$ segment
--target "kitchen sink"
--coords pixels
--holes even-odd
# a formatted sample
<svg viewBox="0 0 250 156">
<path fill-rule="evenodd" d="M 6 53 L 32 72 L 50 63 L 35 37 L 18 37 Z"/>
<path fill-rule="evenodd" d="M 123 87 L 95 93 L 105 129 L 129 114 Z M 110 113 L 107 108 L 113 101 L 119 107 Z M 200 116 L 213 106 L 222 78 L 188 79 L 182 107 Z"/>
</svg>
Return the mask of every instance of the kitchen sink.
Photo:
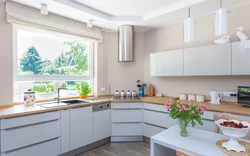
<svg viewBox="0 0 250 156">
<path fill-rule="evenodd" d="M 65 103 L 60 103 L 54 102 L 52 103 L 43 103 L 37 104 L 40 106 L 45 108 L 58 107 L 63 106 L 67 106 L 67 104 Z"/>
<path fill-rule="evenodd" d="M 64 100 L 60 102 L 64 103 L 68 105 L 79 104 L 90 103 L 90 101 L 82 100 L 75 99 L 73 100 Z"/>
</svg>

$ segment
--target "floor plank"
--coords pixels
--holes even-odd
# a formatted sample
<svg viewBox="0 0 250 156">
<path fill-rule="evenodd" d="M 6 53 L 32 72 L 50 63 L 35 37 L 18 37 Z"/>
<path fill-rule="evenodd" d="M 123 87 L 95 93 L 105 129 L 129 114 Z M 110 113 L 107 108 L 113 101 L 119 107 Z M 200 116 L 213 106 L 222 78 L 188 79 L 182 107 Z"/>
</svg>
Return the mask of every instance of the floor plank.
<svg viewBox="0 0 250 156">
<path fill-rule="evenodd" d="M 90 151 L 89 151 L 77 156 L 150 156 L 150 144 L 143 142 L 129 142 L 127 143 L 111 143 L 101 146 Z"/>
</svg>

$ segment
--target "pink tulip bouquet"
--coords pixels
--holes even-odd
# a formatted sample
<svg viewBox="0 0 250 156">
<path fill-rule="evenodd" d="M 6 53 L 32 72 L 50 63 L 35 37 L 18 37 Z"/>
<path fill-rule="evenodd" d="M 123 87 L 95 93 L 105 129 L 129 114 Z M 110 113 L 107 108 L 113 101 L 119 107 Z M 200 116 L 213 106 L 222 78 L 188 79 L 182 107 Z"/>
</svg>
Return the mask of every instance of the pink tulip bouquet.
<svg viewBox="0 0 250 156">
<path fill-rule="evenodd" d="M 201 103 L 199 104 L 194 103 L 194 101 L 190 101 L 186 100 L 187 101 L 182 101 L 170 99 L 168 100 L 167 100 L 165 104 L 168 111 L 170 111 L 170 116 L 174 119 L 178 119 L 180 128 L 180 133 L 182 136 L 186 136 L 188 135 L 188 131 L 187 128 L 190 122 L 193 128 L 196 124 L 196 122 L 200 124 L 201 125 L 203 125 L 203 123 L 201 119 L 201 115 L 203 115 L 206 110 L 207 110 L 206 105 Z"/>
</svg>

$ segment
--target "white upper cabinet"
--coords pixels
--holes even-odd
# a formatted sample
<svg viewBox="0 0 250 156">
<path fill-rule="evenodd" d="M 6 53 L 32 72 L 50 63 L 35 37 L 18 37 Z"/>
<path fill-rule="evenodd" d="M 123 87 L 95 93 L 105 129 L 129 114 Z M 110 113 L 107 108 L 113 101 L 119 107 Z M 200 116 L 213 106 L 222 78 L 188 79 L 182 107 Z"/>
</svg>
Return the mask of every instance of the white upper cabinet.
<svg viewBox="0 0 250 156">
<path fill-rule="evenodd" d="M 232 74 L 235 75 L 250 75 L 250 60 L 249 62 L 250 56 L 250 40 L 246 40 L 248 41 L 236 42 L 232 43 Z"/>
<path fill-rule="evenodd" d="M 231 43 L 226 43 L 228 44 L 218 45 L 213 45 L 209 46 L 201 47 L 186 49 L 184 51 L 184 75 L 187 76 L 211 75 L 230 75 L 232 74 L 231 69 Z"/>
<path fill-rule="evenodd" d="M 183 76 L 183 50 L 174 50 L 176 51 L 172 51 L 162 52 L 150 54 L 150 75 L 153 76 Z"/>
</svg>

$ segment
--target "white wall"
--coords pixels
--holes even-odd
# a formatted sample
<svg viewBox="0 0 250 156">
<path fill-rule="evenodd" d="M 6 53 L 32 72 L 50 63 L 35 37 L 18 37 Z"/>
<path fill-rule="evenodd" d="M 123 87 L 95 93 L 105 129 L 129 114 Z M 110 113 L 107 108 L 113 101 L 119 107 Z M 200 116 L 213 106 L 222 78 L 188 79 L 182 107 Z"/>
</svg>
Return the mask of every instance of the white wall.
<svg viewBox="0 0 250 156">
<path fill-rule="evenodd" d="M 105 59 L 108 64 L 107 66 L 107 70 L 105 71 L 108 77 L 108 84 L 110 84 L 111 88 L 111 94 L 112 94 L 117 90 L 121 91 L 122 90 L 136 90 L 138 93 L 136 84 L 137 85 L 136 81 L 139 80 L 144 81 L 143 77 L 144 75 L 144 57 L 143 59 L 144 51 L 144 33 L 135 33 L 135 45 L 134 49 L 135 57 L 135 61 L 133 62 L 128 62 L 124 63 L 122 62 L 118 62 L 118 33 L 103 33 L 104 37 L 104 43 L 102 51 L 103 53 L 107 54 L 108 58 L 109 59 Z"/>
<path fill-rule="evenodd" d="M 4 3 L 0 3 L 0 76 L 1 85 L 0 92 L 0 105 L 3 104 L 10 104 L 12 103 L 13 85 L 12 86 L 13 75 L 12 71 L 13 67 L 13 63 L 12 58 L 13 58 L 12 53 L 12 26 L 6 22 L 5 4 Z"/>
</svg>

